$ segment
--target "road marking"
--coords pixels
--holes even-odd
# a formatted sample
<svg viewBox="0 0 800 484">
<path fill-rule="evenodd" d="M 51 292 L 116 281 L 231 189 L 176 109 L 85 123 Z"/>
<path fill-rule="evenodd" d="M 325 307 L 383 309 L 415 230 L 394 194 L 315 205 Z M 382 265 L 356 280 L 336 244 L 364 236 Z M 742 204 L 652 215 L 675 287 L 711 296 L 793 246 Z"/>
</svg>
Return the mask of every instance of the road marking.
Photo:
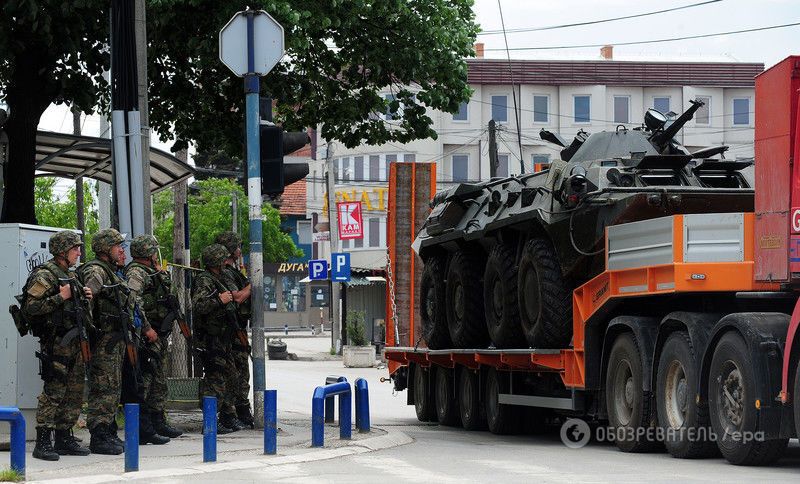
<svg viewBox="0 0 800 484">
<path fill-rule="evenodd" d="M 373 469 L 381 473 L 392 475 L 405 481 L 430 483 L 432 482 L 441 483 L 463 484 L 463 479 L 450 477 L 449 475 L 442 473 L 433 471 L 411 464 L 404 460 L 383 455 L 379 456 L 373 456 L 364 455 L 352 457 L 350 460 L 359 465 Z"/>
</svg>

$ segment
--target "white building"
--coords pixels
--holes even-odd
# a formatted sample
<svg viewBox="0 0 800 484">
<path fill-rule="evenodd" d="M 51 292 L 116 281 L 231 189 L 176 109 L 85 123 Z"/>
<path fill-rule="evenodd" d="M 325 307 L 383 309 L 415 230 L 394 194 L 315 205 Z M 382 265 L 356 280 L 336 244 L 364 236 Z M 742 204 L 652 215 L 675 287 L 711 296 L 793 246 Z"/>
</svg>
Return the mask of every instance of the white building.
<svg viewBox="0 0 800 484">
<path fill-rule="evenodd" d="M 691 151 L 704 147 L 723 144 L 732 146 L 726 155 L 730 158 L 752 157 L 754 132 L 754 77 L 765 69 L 762 63 L 616 61 L 609 59 L 586 61 L 521 60 L 511 61 L 479 58 L 467 60 L 469 68 L 468 79 L 474 94 L 456 114 L 433 112 L 431 116 L 439 136 L 437 140 L 418 140 L 407 144 L 363 145 L 352 150 L 336 143 L 333 160 L 337 173 L 336 189 L 337 199 L 360 200 L 364 202 L 365 238 L 361 241 L 344 241 L 343 249 L 350 252 L 353 266 L 368 269 L 384 269 L 386 254 L 386 218 L 388 165 L 395 161 L 436 162 L 438 187 L 446 187 L 454 182 L 488 180 L 489 176 L 488 123 L 493 118 L 498 124 L 499 176 L 533 171 L 535 163 L 546 163 L 557 157 L 561 148 L 541 140 L 538 132 L 544 128 L 559 134 L 569 142 L 579 130 L 591 132 L 616 129 L 620 125 L 630 128 L 641 126 L 644 112 L 652 106 L 663 112 L 681 113 L 690 106 L 689 100 L 700 99 L 706 104 L 676 137 Z M 325 208 L 324 161 L 316 161 L 310 167 L 307 210 L 309 219 L 328 220 Z M 324 146 L 318 150 L 317 160 L 325 160 L 325 150 Z M 319 256 L 326 256 L 326 251 L 320 247 Z M 604 49 L 605 57 L 610 57 L 610 49 Z"/>
</svg>

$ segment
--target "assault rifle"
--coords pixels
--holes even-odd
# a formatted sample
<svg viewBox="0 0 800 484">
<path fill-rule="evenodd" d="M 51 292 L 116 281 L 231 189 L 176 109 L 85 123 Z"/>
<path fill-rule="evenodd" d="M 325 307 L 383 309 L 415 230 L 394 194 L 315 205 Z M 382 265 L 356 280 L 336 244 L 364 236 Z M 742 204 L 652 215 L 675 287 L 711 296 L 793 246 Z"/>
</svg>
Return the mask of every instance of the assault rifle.
<svg viewBox="0 0 800 484">
<path fill-rule="evenodd" d="M 241 327 L 239 323 L 239 318 L 237 313 L 235 304 L 231 302 L 225 305 L 225 314 L 226 322 L 233 331 L 239 342 L 249 354 L 251 351 L 250 346 L 246 330 Z M 219 292 L 218 290 L 213 294 L 218 296 Z"/>
<path fill-rule="evenodd" d="M 166 327 L 168 328 L 172 321 L 176 321 L 182 334 L 187 341 L 192 341 L 192 335 L 191 330 L 181 311 L 178 299 L 174 294 L 168 294 L 167 297 L 159 301 L 167 307 L 168 312 L 161 324 L 162 329 Z"/>
<path fill-rule="evenodd" d="M 104 285 L 103 289 L 110 289 L 114 291 L 117 305 L 117 314 L 123 339 L 125 343 L 126 347 L 127 358 L 132 366 L 136 367 L 138 363 L 138 358 L 137 345 L 134 339 L 132 328 L 132 323 L 128 309 L 128 304 L 127 297 L 130 291 L 128 288 L 118 283 L 113 285 Z"/>
<path fill-rule="evenodd" d="M 90 345 L 87 327 L 88 323 L 87 316 L 87 300 L 84 292 L 84 288 L 76 278 L 60 278 L 59 281 L 69 286 L 72 294 L 76 327 L 68 331 L 62 339 L 61 345 L 65 345 L 77 336 L 80 340 L 81 353 L 84 363 L 89 363 L 92 357 L 90 349 Z"/>
</svg>

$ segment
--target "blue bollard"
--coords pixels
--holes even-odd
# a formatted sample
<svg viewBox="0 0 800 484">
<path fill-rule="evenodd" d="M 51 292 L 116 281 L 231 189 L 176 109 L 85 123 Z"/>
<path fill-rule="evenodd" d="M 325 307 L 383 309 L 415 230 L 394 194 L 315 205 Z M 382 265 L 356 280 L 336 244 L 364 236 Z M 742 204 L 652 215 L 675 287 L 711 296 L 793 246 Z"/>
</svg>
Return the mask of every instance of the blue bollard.
<svg viewBox="0 0 800 484">
<path fill-rule="evenodd" d="M 216 447 L 217 441 L 217 402 L 216 397 L 207 396 L 203 398 L 203 462 L 215 462 L 217 451 Z"/>
<path fill-rule="evenodd" d="M 134 472 L 139 470 L 139 404 L 126 403 L 124 406 L 125 426 L 124 430 L 125 436 L 125 472 Z"/>
<path fill-rule="evenodd" d="M 356 425 L 360 432 L 370 432 L 370 419 L 369 402 L 368 385 L 366 379 L 360 378 L 355 381 L 354 387 L 355 386 Z"/>
<path fill-rule="evenodd" d="M 340 439 L 347 440 L 351 440 L 352 408 L 351 395 L 349 391 L 345 394 L 343 393 L 339 395 L 339 408 L 340 430 Z"/>
<path fill-rule="evenodd" d="M 324 421 L 325 399 L 330 396 L 339 395 L 340 417 L 340 437 L 344 439 L 349 439 L 351 435 L 351 390 L 348 382 L 344 381 L 338 383 L 317 387 L 314 392 L 312 400 L 312 447 L 323 447 L 324 443 Z"/>
<path fill-rule="evenodd" d="M 275 455 L 277 448 L 277 390 L 264 390 L 264 455 Z"/>
<path fill-rule="evenodd" d="M 25 444 L 26 423 L 22 413 L 17 407 L 0 407 L 0 421 L 8 421 L 10 425 L 10 467 L 23 477 L 25 477 L 26 467 Z"/>
<path fill-rule="evenodd" d="M 333 423 L 335 420 L 335 396 L 332 395 L 325 398 L 325 423 Z M 347 381 L 346 377 L 342 376 L 337 376 L 331 375 L 326 378 L 325 384 L 328 385 L 339 382 Z"/>
</svg>

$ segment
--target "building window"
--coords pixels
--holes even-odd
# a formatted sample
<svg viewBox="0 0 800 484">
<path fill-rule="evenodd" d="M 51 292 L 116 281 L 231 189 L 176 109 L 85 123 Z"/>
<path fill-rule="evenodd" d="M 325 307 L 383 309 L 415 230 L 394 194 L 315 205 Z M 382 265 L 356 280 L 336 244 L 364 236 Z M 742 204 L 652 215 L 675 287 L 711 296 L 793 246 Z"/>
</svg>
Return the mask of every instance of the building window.
<svg viewBox="0 0 800 484">
<path fill-rule="evenodd" d="M 460 103 L 458 112 L 453 114 L 452 117 L 453 121 L 459 121 L 463 122 L 468 121 L 468 104 L 469 103 L 465 102 Z"/>
<path fill-rule="evenodd" d="M 354 159 L 354 170 L 353 179 L 361 181 L 365 179 L 364 172 L 364 156 L 355 156 Z"/>
<path fill-rule="evenodd" d="M 263 281 L 264 285 L 265 303 L 267 311 L 277 311 L 278 307 L 277 305 L 276 282 L 275 277 L 270 275 L 265 274 Z"/>
<path fill-rule="evenodd" d="M 469 156 L 464 154 L 457 154 L 452 156 L 452 181 L 457 182 L 463 182 L 468 180 L 468 174 Z"/>
<path fill-rule="evenodd" d="M 706 125 L 710 124 L 710 111 L 711 97 L 705 96 L 697 96 L 697 100 L 701 101 L 705 104 L 695 112 L 695 123 L 698 125 Z"/>
<path fill-rule="evenodd" d="M 369 181 L 381 181 L 381 159 L 379 155 L 371 155 L 369 158 Z"/>
<path fill-rule="evenodd" d="M 663 114 L 667 114 L 670 110 L 670 97 L 653 97 L 653 108 Z"/>
<path fill-rule="evenodd" d="M 368 218 L 369 247 L 380 247 L 380 241 L 381 237 L 380 228 L 380 218 L 376 217 Z"/>
<path fill-rule="evenodd" d="M 614 96 L 614 122 L 626 124 L 630 122 L 629 108 L 630 106 L 630 96 Z"/>
<path fill-rule="evenodd" d="M 750 125 L 750 98 L 734 98 L 733 101 L 733 125 Z"/>
<path fill-rule="evenodd" d="M 392 107 L 390 105 L 391 102 L 395 101 L 396 97 L 392 94 L 387 94 L 383 96 L 387 102 L 386 111 L 384 115 L 384 119 L 388 120 L 399 119 L 402 115 L 402 108 L 398 106 L 397 111 L 392 111 Z"/>
<path fill-rule="evenodd" d="M 550 154 L 533 154 L 532 157 L 533 173 L 541 171 L 547 167 L 544 165 L 549 165 L 550 161 Z"/>
<path fill-rule="evenodd" d="M 496 174 L 497 177 L 508 177 L 509 171 L 509 154 L 498 154 L 497 156 L 498 164 Z"/>
<path fill-rule="evenodd" d="M 404 162 L 415 162 L 416 160 L 416 155 L 412 153 L 413 154 L 404 154 L 403 157 Z"/>
<path fill-rule="evenodd" d="M 590 95 L 577 95 L 573 97 L 574 101 L 574 123 L 589 123 L 591 119 L 590 106 Z"/>
<path fill-rule="evenodd" d="M 305 284 L 300 282 L 302 276 L 294 275 L 282 276 L 282 288 L 283 310 L 287 312 L 300 312 L 305 311 Z"/>
<path fill-rule="evenodd" d="M 534 95 L 534 108 L 533 119 L 534 123 L 549 123 L 549 96 L 543 95 Z"/>
<path fill-rule="evenodd" d="M 504 95 L 497 95 L 495 96 L 491 96 L 491 119 L 497 122 L 508 122 L 508 96 Z"/>
<path fill-rule="evenodd" d="M 364 247 L 364 240 L 363 235 L 361 238 L 357 238 L 353 239 L 353 246 L 355 249 L 359 249 Z M 363 231 L 363 226 L 362 229 Z"/>
<path fill-rule="evenodd" d="M 312 240 L 311 221 L 297 221 L 297 225 L 296 227 L 298 238 L 298 244 L 311 244 Z"/>
</svg>

